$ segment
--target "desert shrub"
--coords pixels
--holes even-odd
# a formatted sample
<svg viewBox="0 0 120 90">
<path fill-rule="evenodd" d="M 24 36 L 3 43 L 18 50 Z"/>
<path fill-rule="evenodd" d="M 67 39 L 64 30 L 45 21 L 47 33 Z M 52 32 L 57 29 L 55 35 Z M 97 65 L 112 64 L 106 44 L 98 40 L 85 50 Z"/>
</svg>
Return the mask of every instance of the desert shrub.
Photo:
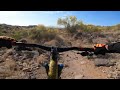
<svg viewBox="0 0 120 90">
<path fill-rule="evenodd" d="M 42 40 L 48 41 L 54 39 L 56 37 L 57 31 L 53 29 L 49 28 L 47 28 L 44 26 L 41 26 L 37 27 L 37 29 L 31 30 L 30 33 L 31 38 L 36 40 L 39 41 L 44 41 Z"/>
<path fill-rule="evenodd" d="M 4 35 L 3 34 L 0 30 L 0 36 Z"/>
<path fill-rule="evenodd" d="M 29 36 L 29 32 L 26 30 L 21 30 L 19 31 L 14 31 L 14 32 L 11 36 L 17 40 L 19 40 L 23 38 L 27 38 Z"/>
<path fill-rule="evenodd" d="M 35 29 L 38 30 L 46 30 L 46 27 L 44 25 L 40 24 L 36 26 Z"/>
<path fill-rule="evenodd" d="M 4 35 L 5 33 L 0 27 L 0 36 Z"/>
<path fill-rule="evenodd" d="M 114 26 L 111 26 L 111 28 L 113 28 L 115 30 L 120 30 L 120 24 L 118 24 Z"/>
<path fill-rule="evenodd" d="M 84 25 L 84 31 L 89 32 L 97 32 L 102 30 L 102 28 L 98 26 L 90 25 Z"/>
</svg>

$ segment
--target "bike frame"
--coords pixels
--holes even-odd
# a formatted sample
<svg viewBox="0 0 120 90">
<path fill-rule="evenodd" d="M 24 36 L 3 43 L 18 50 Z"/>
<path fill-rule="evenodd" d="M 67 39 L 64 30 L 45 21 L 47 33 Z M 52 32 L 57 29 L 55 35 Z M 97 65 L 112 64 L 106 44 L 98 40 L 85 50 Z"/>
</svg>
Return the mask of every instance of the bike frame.
<svg viewBox="0 0 120 90">
<path fill-rule="evenodd" d="M 57 48 L 52 47 L 51 50 L 50 60 L 49 65 L 48 78 L 49 79 L 59 79 L 58 72 L 59 74 L 58 69 L 58 55 Z"/>
</svg>

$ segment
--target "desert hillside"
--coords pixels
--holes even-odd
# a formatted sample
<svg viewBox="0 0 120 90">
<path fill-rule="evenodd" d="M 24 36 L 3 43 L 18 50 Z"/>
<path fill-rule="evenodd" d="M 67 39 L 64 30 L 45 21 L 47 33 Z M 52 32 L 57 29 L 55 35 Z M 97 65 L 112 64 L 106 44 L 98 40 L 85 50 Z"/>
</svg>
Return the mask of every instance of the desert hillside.
<svg viewBox="0 0 120 90">
<path fill-rule="evenodd" d="M 49 46 L 65 47 L 78 46 L 89 47 L 93 47 L 94 44 L 99 43 L 108 44 L 106 43 L 116 42 L 120 41 L 120 26 L 119 24 L 114 26 L 103 26 L 87 25 L 81 22 L 77 22 L 76 24 L 68 24 L 70 23 L 63 25 L 65 26 L 64 28 L 48 27 L 45 26 L 40 24 L 41 25 L 20 26 L 15 26 L 4 24 L 0 24 L 0 36 L 9 36 L 14 38 L 19 41 L 24 40 L 25 40 L 29 43 L 35 43 L 44 45 Z M 120 77 L 120 54 L 107 54 L 104 56 L 100 55 L 96 56 L 95 55 L 90 57 L 86 56 L 84 57 L 79 54 L 78 53 L 77 55 L 78 51 L 67 51 L 69 52 L 60 53 L 59 63 L 63 63 L 65 66 L 63 69 L 61 76 L 62 79 L 119 79 Z M 32 51 L 26 51 L 24 50 L 20 51 L 16 51 L 14 46 L 12 49 L 2 48 L 0 50 L 0 78 L 3 79 L 46 79 L 47 75 L 45 71 L 45 68 L 42 66 L 44 62 L 48 62 L 49 60 L 49 52 L 36 48 L 32 48 Z M 62 24 L 62 20 L 58 20 L 58 24 Z"/>
</svg>

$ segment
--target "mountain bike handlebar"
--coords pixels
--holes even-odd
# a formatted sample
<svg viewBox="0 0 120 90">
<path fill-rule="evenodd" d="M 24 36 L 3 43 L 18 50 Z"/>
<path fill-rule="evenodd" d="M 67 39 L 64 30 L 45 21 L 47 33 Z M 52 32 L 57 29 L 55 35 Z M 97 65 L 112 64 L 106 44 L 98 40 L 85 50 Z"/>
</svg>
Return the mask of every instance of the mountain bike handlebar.
<svg viewBox="0 0 120 90">
<path fill-rule="evenodd" d="M 71 50 L 84 51 L 94 52 L 94 49 L 93 48 L 89 48 L 75 47 L 69 47 L 65 48 L 53 47 L 44 46 L 37 44 L 32 44 L 26 43 L 28 44 L 20 42 L 16 42 L 15 44 L 14 42 L 14 46 L 18 46 L 29 47 L 35 47 L 40 48 L 47 51 L 51 51 L 52 48 L 56 48 L 57 50 L 57 52 L 63 52 Z"/>
</svg>

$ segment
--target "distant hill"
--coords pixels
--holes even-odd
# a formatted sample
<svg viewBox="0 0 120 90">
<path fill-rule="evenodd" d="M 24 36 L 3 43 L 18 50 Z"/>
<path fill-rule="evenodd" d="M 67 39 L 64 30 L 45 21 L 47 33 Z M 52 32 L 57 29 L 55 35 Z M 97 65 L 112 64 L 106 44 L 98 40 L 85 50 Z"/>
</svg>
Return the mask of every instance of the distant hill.
<svg viewBox="0 0 120 90">
<path fill-rule="evenodd" d="M 4 30 L 8 30 L 19 29 L 28 29 L 26 28 L 30 29 L 28 28 L 33 28 L 37 26 L 38 25 L 35 25 L 23 26 L 12 25 L 4 24 L 0 24 L 0 29 Z"/>
</svg>

